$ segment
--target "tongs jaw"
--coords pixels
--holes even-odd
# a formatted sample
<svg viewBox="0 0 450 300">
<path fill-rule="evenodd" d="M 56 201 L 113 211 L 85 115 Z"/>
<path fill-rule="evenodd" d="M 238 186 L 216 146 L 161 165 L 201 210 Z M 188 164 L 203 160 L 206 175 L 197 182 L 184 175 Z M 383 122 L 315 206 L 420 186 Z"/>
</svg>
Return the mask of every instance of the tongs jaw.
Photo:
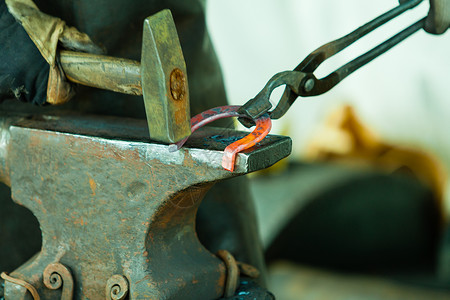
<svg viewBox="0 0 450 300">
<path fill-rule="evenodd" d="M 421 0 L 411 0 L 400 5 L 367 23 L 345 36 L 320 47 L 307 56 L 293 71 L 286 71 L 278 73 L 271 78 L 263 89 L 256 96 L 241 107 L 239 113 L 247 116 L 250 118 L 238 118 L 243 125 L 248 127 L 252 126 L 251 119 L 255 119 L 265 113 L 269 113 L 271 119 L 277 119 L 283 116 L 294 102 L 299 96 L 306 97 L 319 95 L 328 91 L 336 85 L 347 76 L 393 47 L 411 35 L 424 27 L 425 22 L 425 18 L 418 21 L 379 45 L 351 61 L 347 63 L 325 77 L 318 80 L 313 73 L 324 61 L 352 44 L 377 28 L 410 9 L 415 7 L 423 1 Z M 274 110 L 269 112 L 272 106 L 269 100 L 273 90 L 282 85 L 286 85 L 285 90 L 278 104 Z"/>
</svg>

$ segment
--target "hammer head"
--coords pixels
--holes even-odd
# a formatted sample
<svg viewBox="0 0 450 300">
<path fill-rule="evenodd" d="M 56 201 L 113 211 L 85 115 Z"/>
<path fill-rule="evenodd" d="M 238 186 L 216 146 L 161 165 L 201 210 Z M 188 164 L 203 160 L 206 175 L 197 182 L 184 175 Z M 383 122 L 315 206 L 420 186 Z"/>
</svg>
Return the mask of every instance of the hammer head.
<svg viewBox="0 0 450 300">
<path fill-rule="evenodd" d="M 174 143 L 187 137 L 191 134 L 190 125 L 190 117 L 189 94 L 185 61 L 179 41 L 175 25 L 170 10 L 164 10 L 144 20 L 144 24 L 142 50 L 141 59 L 141 82 L 149 130 L 151 139 L 166 143 Z"/>
</svg>

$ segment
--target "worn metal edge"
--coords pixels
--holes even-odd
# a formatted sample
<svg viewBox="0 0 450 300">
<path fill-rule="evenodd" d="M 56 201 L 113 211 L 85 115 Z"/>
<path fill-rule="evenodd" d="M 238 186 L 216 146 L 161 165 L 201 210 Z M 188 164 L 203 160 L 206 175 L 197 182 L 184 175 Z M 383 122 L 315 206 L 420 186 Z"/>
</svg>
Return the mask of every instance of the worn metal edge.
<svg viewBox="0 0 450 300">
<path fill-rule="evenodd" d="M 261 147 L 252 151 L 252 155 L 248 157 L 248 172 L 252 172 L 264 169 L 269 167 L 276 163 L 282 159 L 290 155 L 292 151 L 292 139 L 289 137 L 285 137 L 284 139 L 280 139 L 273 143 L 265 146 L 263 152 Z M 266 148 L 275 148 L 277 146 L 278 150 L 270 151 Z"/>
<path fill-rule="evenodd" d="M 139 124 L 145 126 L 145 120 L 113 118 L 106 118 L 106 124 L 115 125 L 114 127 L 120 127 L 120 121 L 125 122 L 124 125 L 131 121 L 134 126 L 128 128 L 135 132 L 122 137 L 120 133 L 109 136 L 93 130 L 96 126 L 93 124 L 87 128 L 80 128 L 81 133 L 74 133 L 71 129 L 78 129 L 74 127 L 59 126 L 61 122 L 68 121 L 67 125 L 77 120 L 102 122 L 94 119 L 90 116 L 78 118 L 69 117 L 67 121 L 58 117 L 52 123 L 50 117 L 45 118 L 46 120 L 40 120 L 32 121 L 28 120 L 24 123 L 20 121 L 12 122 L 9 130 L 14 131 L 19 129 L 53 133 L 89 139 L 95 139 L 99 142 L 106 144 L 113 144 L 119 148 L 141 147 L 141 155 L 145 155 L 145 159 L 149 160 L 153 159 L 157 159 L 167 164 L 182 165 L 187 153 L 194 161 L 202 164 L 206 164 L 212 168 L 217 169 L 222 169 L 222 162 L 223 150 L 219 149 L 206 149 L 193 146 L 188 142 L 186 146 L 179 151 L 171 154 L 166 156 L 165 150 L 169 154 L 168 145 L 157 143 L 151 140 L 144 141 L 140 128 L 134 127 Z M 292 140 L 287 136 L 269 135 L 268 137 L 277 137 L 275 141 L 264 140 L 256 146 L 238 154 L 236 160 L 236 165 L 234 174 L 247 173 L 252 172 L 266 168 L 286 157 L 291 153 L 292 145 Z M 244 132 L 231 129 L 226 130 L 231 130 L 244 135 Z M 218 129 L 213 127 L 205 127 L 214 130 Z M 147 151 L 150 146 L 154 151 Z M 279 148 L 273 151 L 268 150 L 274 148 Z M 162 160 L 162 155 L 168 159 Z M 199 130 L 199 134 L 203 130 Z"/>
</svg>

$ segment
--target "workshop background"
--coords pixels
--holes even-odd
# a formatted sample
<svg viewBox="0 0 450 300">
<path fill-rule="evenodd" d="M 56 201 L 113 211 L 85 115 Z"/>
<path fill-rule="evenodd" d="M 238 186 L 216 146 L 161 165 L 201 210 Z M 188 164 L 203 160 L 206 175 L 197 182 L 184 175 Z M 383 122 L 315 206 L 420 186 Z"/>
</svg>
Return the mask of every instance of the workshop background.
<svg viewBox="0 0 450 300">
<path fill-rule="evenodd" d="M 252 177 L 252 187 L 260 220 L 261 235 L 268 252 L 270 289 L 280 299 L 448 299 L 450 292 L 450 236 L 448 222 L 450 214 L 450 34 L 435 36 L 420 31 L 351 75 L 325 95 L 309 98 L 299 98 L 287 114 L 280 120 L 275 121 L 272 133 L 287 135 L 293 138 L 293 152 L 289 159 L 267 172 Z M 275 73 L 292 69 L 313 50 L 348 33 L 398 4 L 395 0 L 364 1 L 298 0 L 271 1 L 267 0 L 215 0 L 207 2 L 207 21 L 224 76 L 230 104 L 242 104 L 255 96 Z M 419 7 L 399 17 L 325 63 L 317 72 L 318 77 L 329 73 L 427 14 L 429 1 L 425 1 Z M 272 97 L 275 105 L 284 89 L 278 88 Z M 274 244 L 283 245 L 285 253 L 280 255 Z M 411 176 L 397 174 L 406 169 Z"/>
</svg>

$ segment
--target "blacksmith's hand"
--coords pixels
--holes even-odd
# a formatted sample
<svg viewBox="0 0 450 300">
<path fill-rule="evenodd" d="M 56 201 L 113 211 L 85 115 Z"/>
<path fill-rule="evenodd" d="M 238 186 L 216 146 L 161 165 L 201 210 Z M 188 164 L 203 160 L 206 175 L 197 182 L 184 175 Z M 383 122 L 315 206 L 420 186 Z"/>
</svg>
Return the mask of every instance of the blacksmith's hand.
<svg viewBox="0 0 450 300">
<path fill-rule="evenodd" d="M 425 26 L 425 30 L 430 33 L 435 34 L 441 34 L 445 32 L 449 28 L 450 24 L 450 0 L 430 0 L 430 7 L 428 15 L 426 21 Z M 400 0 L 401 4 L 409 0 Z"/>
<path fill-rule="evenodd" d="M 100 54 L 104 51 L 90 40 L 86 34 L 79 32 L 76 28 L 67 26 L 63 20 L 41 12 L 32 0 L 6 0 L 0 2 L 0 101 L 12 98 L 16 98 L 22 101 L 41 105 L 46 103 L 53 104 L 61 104 L 67 102 L 74 94 L 73 86 L 66 80 L 64 73 L 58 62 L 57 53 L 57 47 L 79 51 Z"/>
</svg>

